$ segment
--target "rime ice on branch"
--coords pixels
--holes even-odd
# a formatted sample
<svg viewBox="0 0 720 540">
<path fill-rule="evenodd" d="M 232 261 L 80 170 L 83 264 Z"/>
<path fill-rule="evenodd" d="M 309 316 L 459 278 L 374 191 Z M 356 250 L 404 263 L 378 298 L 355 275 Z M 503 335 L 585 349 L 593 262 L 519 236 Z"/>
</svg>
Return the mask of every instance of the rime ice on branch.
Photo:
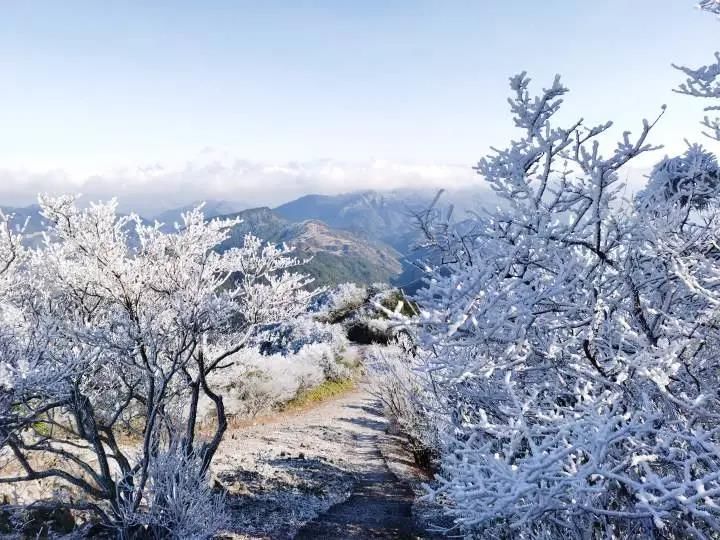
<svg viewBox="0 0 720 540">
<path fill-rule="evenodd" d="M 687 79 L 676 91 L 686 95 L 708 99 L 720 99 L 720 52 L 715 52 L 715 62 L 696 68 L 691 68 L 684 66 L 673 66 L 686 75 Z M 708 130 L 703 133 L 708 137 L 720 142 L 720 117 L 706 115 L 701 124 Z M 720 2 L 716 0 L 703 0 L 699 4 L 700 9 L 720 16 Z M 708 113 L 720 110 L 720 106 L 710 105 L 704 109 Z"/>
</svg>

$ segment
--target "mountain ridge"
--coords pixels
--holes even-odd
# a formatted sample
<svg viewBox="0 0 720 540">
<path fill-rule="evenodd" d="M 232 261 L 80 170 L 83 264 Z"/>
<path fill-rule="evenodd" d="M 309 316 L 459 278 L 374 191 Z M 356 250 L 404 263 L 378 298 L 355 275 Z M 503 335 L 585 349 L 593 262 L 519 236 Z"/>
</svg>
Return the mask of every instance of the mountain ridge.
<svg viewBox="0 0 720 540">
<path fill-rule="evenodd" d="M 229 237 L 220 247 L 221 251 L 241 245 L 245 235 L 250 233 L 268 242 L 288 245 L 295 249 L 295 255 L 301 259 L 311 259 L 300 270 L 315 278 L 315 285 L 333 285 L 346 281 L 351 281 L 368 284 L 379 281 L 389 282 L 402 272 L 401 255 L 391 247 L 381 243 L 362 238 L 348 231 L 336 229 L 317 219 L 310 219 L 302 221 L 291 221 L 284 218 L 268 207 L 260 207 L 217 217 L 228 219 L 242 219 L 241 223 L 232 227 L 229 232 Z"/>
</svg>

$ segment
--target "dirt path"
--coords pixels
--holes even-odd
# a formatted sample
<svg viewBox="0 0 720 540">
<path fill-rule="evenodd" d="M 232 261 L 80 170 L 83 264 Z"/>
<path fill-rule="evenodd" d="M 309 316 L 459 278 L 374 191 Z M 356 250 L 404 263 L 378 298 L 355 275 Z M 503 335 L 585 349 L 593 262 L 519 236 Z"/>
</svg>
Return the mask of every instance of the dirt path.
<svg viewBox="0 0 720 540">
<path fill-rule="evenodd" d="M 413 493 L 391 473 L 381 455 L 377 443 L 384 434 L 386 425 L 373 399 L 363 388 L 339 398 L 308 410 L 288 414 L 231 432 L 222 446 L 213 470 L 218 482 L 227 489 L 236 524 L 232 531 L 228 531 L 228 538 L 316 539 L 351 538 L 420 538 L 411 515 Z"/>
<path fill-rule="evenodd" d="M 368 475 L 360 481 L 358 488 L 346 502 L 336 505 L 328 511 L 305 525 L 295 538 L 299 540 L 312 539 L 342 539 L 349 538 L 366 539 L 373 538 L 396 539 L 413 539 L 422 538 L 421 533 L 415 527 L 411 513 L 413 496 L 406 486 L 399 485 L 394 477 L 381 473 Z"/>
<path fill-rule="evenodd" d="M 384 419 L 375 408 L 372 401 L 367 400 L 359 404 L 361 413 L 352 421 L 363 424 L 376 432 L 368 435 L 353 434 L 356 444 L 355 454 L 362 459 L 363 466 L 356 474 L 357 478 L 352 494 L 348 500 L 334 506 L 304 526 L 295 537 L 299 540 L 313 539 L 374 538 L 386 538 L 415 539 L 420 537 L 412 519 L 413 492 L 390 472 L 377 446 L 378 438 L 384 435 L 385 427 Z"/>
</svg>

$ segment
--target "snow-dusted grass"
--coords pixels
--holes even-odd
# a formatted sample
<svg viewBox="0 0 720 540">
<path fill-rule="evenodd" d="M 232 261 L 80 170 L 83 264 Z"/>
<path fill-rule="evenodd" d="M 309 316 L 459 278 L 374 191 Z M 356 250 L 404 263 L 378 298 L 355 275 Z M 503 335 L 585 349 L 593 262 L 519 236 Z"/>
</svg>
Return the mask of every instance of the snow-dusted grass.
<svg viewBox="0 0 720 540">
<path fill-rule="evenodd" d="M 348 378 L 339 380 L 328 380 L 317 386 L 299 393 L 292 399 L 284 404 L 283 408 L 287 410 L 303 407 L 330 399 L 351 390 L 355 387 L 355 380 Z"/>
</svg>

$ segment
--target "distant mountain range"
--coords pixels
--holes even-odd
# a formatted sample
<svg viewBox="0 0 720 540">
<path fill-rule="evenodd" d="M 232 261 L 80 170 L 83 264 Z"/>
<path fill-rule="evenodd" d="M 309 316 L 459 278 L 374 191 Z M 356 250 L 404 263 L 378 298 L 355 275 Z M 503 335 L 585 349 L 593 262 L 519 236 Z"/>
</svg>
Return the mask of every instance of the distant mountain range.
<svg viewBox="0 0 720 540">
<path fill-rule="evenodd" d="M 418 213 L 428 209 L 437 195 L 437 191 L 423 190 L 397 190 L 393 191 L 365 191 L 331 196 L 325 195 L 307 195 L 277 207 L 274 212 L 291 221 L 319 220 L 334 228 L 350 232 L 360 238 L 389 246 L 398 253 L 402 271 L 390 277 L 390 282 L 411 292 L 421 286 L 423 274 L 414 263 L 427 255 L 414 249 L 422 237 L 415 217 Z M 467 190 L 444 193 L 437 203 L 442 208 L 453 206 L 456 218 L 461 218 L 469 210 L 475 210 L 491 199 L 487 192 L 472 188 Z"/>
<path fill-rule="evenodd" d="M 392 192 L 384 193 L 373 191 L 367 191 L 333 196 L 315 195 L 308 195 L 280 206 L 275 209 L 278 214 L 291 221 L 300 221 L 310 219 L 320 220 L 335 228 L 347 230 L 370 239 L 382 241 L 404 254 L 417 237 L 417 229 L 413 221 L 412 212 L 428 207 L 432 199 L 414 194 Z"/>
<path fill-rule="evenodd" d="M 243 209 L 241 204 L 228 201 L 207 201 L 203 208 L 206 217 L 237 217 L 243 221 L 231 230 L 230 237 L 220 249 L 226 249 L 240 244 L 247 233 L 251 233 L 266 241 L 284 243 L 295 248 L 298 258 L 313 258 L 302 270 L 316 278 L 316 284 L 334 284 L 350 281 L 367 284 L 380 281 L 392 283 L 413 290 L 421 283 L 421 274 L 412 263 L 420 256 L 412 250 L 420 235 L 412 214 L 427 208 L 433 200 L 434 193 L 404 190 L 385 192 L 369 191 L 330 196 L 322 195 L 308 195 L 274 208 Z M 32 244 L 38 241 L 44 228 L 39 206 L 33 205 L 20 208 L 1 207 L 5 212 L 14 214 L 16 224 L 27 223 L 26 231 Z M 166 231 L 175 230 L 175 223 L 182 223 L 181 214 L 198 205 L 193 204 L 163 212 L 150 218 L 162 223 Z M 460 201 L 460 207 L 476 205 L 479 193 L 474 191 L 450 196 L 447 202 Z"/>
</svg>

